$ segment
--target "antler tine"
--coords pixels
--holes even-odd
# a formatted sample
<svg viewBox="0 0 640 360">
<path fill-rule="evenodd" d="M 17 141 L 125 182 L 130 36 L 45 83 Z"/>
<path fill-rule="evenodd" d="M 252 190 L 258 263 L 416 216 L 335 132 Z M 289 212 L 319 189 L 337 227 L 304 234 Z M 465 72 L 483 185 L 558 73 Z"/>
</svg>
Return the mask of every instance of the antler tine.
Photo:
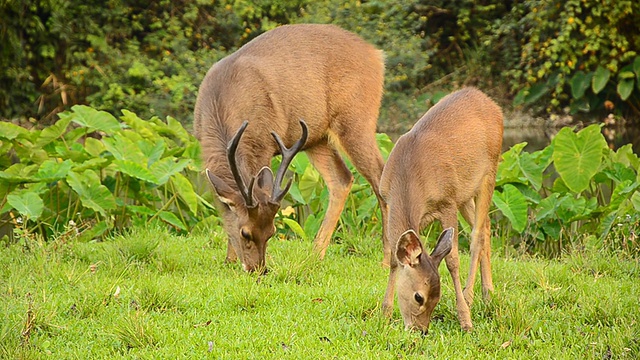
<svg viewBox="0 0 640 360">
<path fill-rule="evenodd" d="M 233 176 L 236 182 L 240 192 L 245 201 L 246 206 L 249 207 L 253 206 L 253 202 L 252 193 L 253 183 L 255 179 L 252 179 L 250 185 L 249 190 L 245 185 L 241 175 L 238 169 L 235 156 L 238 145 L 241 138 L 248 124 L 248 120 L 245 120 L 230 142 L 227 148 L 227 155 L 230 168 Z"/>
<path fill-rule="evenodd" d="M 271 132 L 279 147 L 282 155 L 282 161 L 276 175 L 271 198 L 274 202 L 280 202 L 291 186 L 291 179 L 283 190 L 281 188 L 281 184 L 288 167 L 296 154 L 302 149 L 306 142 L 308 134 L 308 129 L 306 123 L 302 120 L 299 121 L 302 129 L 302 136 L 289 148 L 286 147 L 277 133 Z"/>
</svg>

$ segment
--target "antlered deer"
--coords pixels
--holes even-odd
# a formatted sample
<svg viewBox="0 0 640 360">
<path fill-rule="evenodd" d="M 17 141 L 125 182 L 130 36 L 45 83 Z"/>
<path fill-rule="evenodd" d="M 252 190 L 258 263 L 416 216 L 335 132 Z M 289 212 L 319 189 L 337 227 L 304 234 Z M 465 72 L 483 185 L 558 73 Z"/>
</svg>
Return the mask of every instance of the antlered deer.
<svg viewBox="0 0 640 360">
<path fill-rule="evenodd" d="M 314 242 L 314 248 L 323 258 L 353 182 L 353 176 L 338 151 L 344 151 L 356 168 L 370 183 L 381 207 L 383 224 L 386 219 L 386 206 L 379 195 L 379 180 L 384 164 L 374 137 L 383 87 L 384 65 L 383 53 L 354 34 L 332 25 L 301 24 L 282 26 L 264 33 L 212 66 L 201 84 L 195 108 L 194 130 L 201 144 L 208 177 L 217 195 L 225 229 L 228 234 L 227 261 L 234 261 L 239 257 L 246 271 L 264 268 L 266 243 L 275 231 L 274 219 L 289 185 L 282 189 L 281 184 L 288 166 L 297 151 L 304 150 L 326 183 L 330 195 L 327 211 Z M 283 152 L 283 159 L 274 181 L 269 165 L 272 157 Z M 390 257 L 390 250 L 385 248 L 385 261 Z"/>
<path fill-rule="evenodd" d="M 409 132 L 400 137 L 390 155 L 381 178 L 381 193 L 389 208 L 386 237 L 395 253 L 391 258 L 390 276 L 383 303 L 384 312 L 390 316 L 393 308 L 396 283 L 400 310 L 406 327 L 427 332 L 433 310 L 440 298 L 440 279 L 438 267 L 443 257 L 453 280 L 458 318 L 463 329 L 471 331 L 472 325 L 469 308 L 473 300 L 473 287 L 477 270 L 480 262 L 483 295 L 486 299 L 493 290 L 490 262 L 490 221 L 488 214 L 495 183 L 496 170 L 501 152 L 503 129 L 502 111 L 490 98 L 476 88 L 466 88 L 446 96 L 426 113 Z M 457 220 L 458 209 L 472 228 L 470 245 L 471 261 L 469 276 L 463 291 L 461 285 L 459 270 Z M 439 220 L 444 230 L 431 254 L 427 254 L 418 234 L 422 228 L 435 220 Z"/>
</svg>

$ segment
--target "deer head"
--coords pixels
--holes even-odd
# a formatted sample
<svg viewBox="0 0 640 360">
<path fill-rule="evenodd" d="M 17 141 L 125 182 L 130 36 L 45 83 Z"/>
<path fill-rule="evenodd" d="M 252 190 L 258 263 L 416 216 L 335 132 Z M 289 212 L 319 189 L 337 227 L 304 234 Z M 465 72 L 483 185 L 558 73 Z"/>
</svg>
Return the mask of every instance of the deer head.
<svg viewBox="0 0 640 360">
<path fill-rule="evenodd" d="M 274 219 L 282 201 L 291 186 L 291 179 L 282 190 L 281 185 L 288 167 L 294 157 L 302 148 L 306 141 L 308 133 L 307 127 L 304 121 L 300 120 L 302 135 L 290 148 L 286 147 L 280 137 L 275 132 L 271 132 L 282 154 L 282 161 L 275 178 L 270 168 L 265 166 L 254 176 L 250 180 L 247 187 L 238 166 L 236 156 L 236 150 L 243 134 L 249 122 L 245 120 L 230 142 L 227 148 L 227 157 L 230 169 L 238 189 L 234 189 L 207 169 L 206 173 L 217 194 L 219 200 L 223 205 L 224 227 L 229 236 L 230 242 L 246 271 L 263 271 L 265 267 L 265 252 L 267 242 L 275 232 Z"/>
<path fill-rule="evenodd" d="M 438 267 L 444 257 L 451 251 L 454 228 L 449 228 L 444 230 L 440 236 L 434 249 L 430 255 L 426 253 L 417 233 L 412 230 L 408 230 L 403 233 L 397 243 L 396 254 L 397 260 L 401 267 L 398 274 L 397 287 L 399 306 L 406 328 L 419 330 L 426 334 L 433 310 L 439 301 L 441 293 L 440 288 L 440 278 Z"/>
</svg>

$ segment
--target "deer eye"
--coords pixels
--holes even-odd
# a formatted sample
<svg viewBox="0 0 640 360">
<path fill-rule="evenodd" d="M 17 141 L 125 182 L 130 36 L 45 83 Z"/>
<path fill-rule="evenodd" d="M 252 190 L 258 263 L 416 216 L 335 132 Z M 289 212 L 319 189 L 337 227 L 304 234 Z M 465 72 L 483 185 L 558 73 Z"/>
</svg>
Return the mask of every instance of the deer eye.
<svg viewBox="0 0 640 360">
<path fill-rule="evenodd" d="M 414 295 L 414 298 L 416 302 L 420 305 L 423 305 L 424 303 L 424 298 L 420 293 L 416 292 Z"/>
<path fill-rule="evenodd" d="M 250 241 L 252 239 L 251 234 L 246 228 L 242 228 L 241 231 L 241 236 L 246 240 Z"/>
</svg>

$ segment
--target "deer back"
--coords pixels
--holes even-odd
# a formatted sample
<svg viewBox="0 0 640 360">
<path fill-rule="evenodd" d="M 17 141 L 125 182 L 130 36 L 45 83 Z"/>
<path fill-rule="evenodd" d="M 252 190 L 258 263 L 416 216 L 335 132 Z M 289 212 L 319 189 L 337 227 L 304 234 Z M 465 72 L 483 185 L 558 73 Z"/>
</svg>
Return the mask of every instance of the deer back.
<svg viewBox="0 0 640 360">
<path fill-rule="evenodd" d="M 481 180 L 485 175 L 494 176 L 501 152 L 503 128 L 502 112 L 499 106 L 481 91 L 474 88 L 464 88 L 445 97 L 434 106 L 415 124 L 411 130 L 399 138 L 390 154 L 381 179 L 381 192 L 390 205 L 390 214 L 400 226 L 414 226 L 418 227 L 424 216 L 438 213 L 440 207 L 450 203 L 456 207 L 472 198 L 478 193 Z M 390 229 L 395 225 L 391 223 L 389 231 L 395 232 L 395 239 L 407 229 Z"/>
</svg>

